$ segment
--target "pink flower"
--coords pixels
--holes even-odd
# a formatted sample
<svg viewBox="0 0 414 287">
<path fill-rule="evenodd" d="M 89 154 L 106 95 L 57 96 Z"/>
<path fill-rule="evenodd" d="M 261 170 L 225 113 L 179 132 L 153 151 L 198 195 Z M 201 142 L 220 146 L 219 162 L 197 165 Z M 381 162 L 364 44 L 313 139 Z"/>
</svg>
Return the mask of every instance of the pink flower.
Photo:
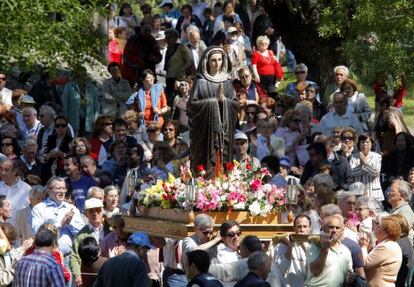
<svg viewBox="0 0 414 287">
<path fill-rule="evenodd" d="M 262 184 L 260 179 L 255 179 L 251 181 L 250 184 L 250 188 L 254 191 L 260 190 L 258 189 L 261 188 Z"/>
</svg>

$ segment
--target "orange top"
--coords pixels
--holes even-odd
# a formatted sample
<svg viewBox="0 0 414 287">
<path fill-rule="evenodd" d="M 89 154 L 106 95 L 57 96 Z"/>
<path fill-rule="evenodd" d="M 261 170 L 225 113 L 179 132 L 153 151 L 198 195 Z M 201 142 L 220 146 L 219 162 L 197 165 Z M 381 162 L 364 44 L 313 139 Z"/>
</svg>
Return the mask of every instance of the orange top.
<svg viewBox="0 0 414 287">
<path fill-rule="evenodd" d="M 149 122 L 154 120 L 154 113 L 152 109 L 150 90 L 149 90 L 145 92 L 146 100 L 146 105 L 145 109 L 144 114 L 145 123 L 148 124 Z M 163 108 L 167 106 L 167 102 L 165 93 L 162 90 L 160 97 L 160 98 L 157 109 L 160 110 Z M 163 125 L 164 121 L 163 117 L 160 115 L 159 117 L 159 121 L 158 121 L 161 126 Z"/>
</svg>

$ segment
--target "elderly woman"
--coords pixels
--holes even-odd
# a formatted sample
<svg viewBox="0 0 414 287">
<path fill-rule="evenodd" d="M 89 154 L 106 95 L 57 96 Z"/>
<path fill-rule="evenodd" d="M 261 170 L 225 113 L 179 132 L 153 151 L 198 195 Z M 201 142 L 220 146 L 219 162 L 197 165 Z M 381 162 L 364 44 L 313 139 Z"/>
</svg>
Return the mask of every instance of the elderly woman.
<svg viewBox="0 0 414 287">
<path fill-rule="evenodd" d="M 308 72 L 308 67 L 303 63 L 301 63 L 296 66 L 294 71 L 296 79 L 296 82 L 292 82 L 287 85 L 285 92 L 286 95 L 292 97 L 296 99 L 298 98 L 298 94 L 297 93 L 296 88 L 298 84 L 303 82 L 308 84 L 309 85 L 316 85 L 316 83 L 312 81 L 307 80 Z M 318 94 L 314 95 L 318 97 Z"/>
<path fill-rule="evenodd" d="M 122 115 L 122 119 L 124 119 L 127 124 L 128 130 L 128 135 L 135 138 L 137 142 L 141 141 L 146 137 L 145 130 L 145 126 L 140 125 L 139 117 L 139 113 L 133 110 L 129 110 Z"/>
<path fill-rule="evenodd" d="M 358 151 L 358 150 L 355 145 L 356 145 L 357 136 L 356 131 L 354 128 L 349 127 L 347 128 L 342 129 L 341 134 L 341 150 L 338 152 L 344 157 L 351 163 L 352 160 L 357 157 Z"/>
<path fill-rule="evenodd" d="M 364 268 L 367 282 L 369 287 L 375 287 L 379 286 L 384 287 L 394 287 L 397 277 L 398 272 L 401 266 L 402 260 L 402 253 L 401 249 L 396 241 L 400 238 L 401 232 L 400 224 L 393 215 L 382 218 L 379 224 L 375 227 L 375 235 L 377 239 L 377 244 L 368 254 L 369 242 L 368 238 L 364 237 L 360 238 L 360 244 L 364 260 Z"/>
<path fill-rule="evenodd" d="M 369 130 L 368 124 L 369 125 L 368 121 L 371 115 L 371 110 L 368 104 L 365 94 L 358 92 L 357 87 L 357 83 L 353 80 L 347 79 L 342 82 L 340 87 L 340 91 L 346 95 L 348 99 L 348 104 L 347 108 L 349 112 L 353 113 L 358 118 L 362 125 L 365 131 Z"/>
<path fill-rule="evenodd" d="M 77 137 L 73 139 L 69 145 L 70 151 L 70 153 L 76 155 L 80 157 L 84 155 L 90 155 L 91 151 L 91 146 L 87 139 L 83 137 Z"/>
<path fill-rule="evenodd" d="M 155 79 L 154 73 L 149 69 L 145 69 L 141 74 L 141 81 L 142 85 L 141 88 L 128 99 L 127 104 L 133 109 L 138 111 L 140 119 L 140 125 L 144 126 L 148 124 L 150 121 L 154 121 L 158 122 L 162 125 L 164 121 L 162 115 L 170 109 L 167 105 L 167 100 L 162 86 L 154 83 Z"/>
<path fill-rule="evenodd" d="M 275 90 L 276 81 L 283 79 L 283 71 L 272 50 L 268 49 L 270 41 L 268 37 L 264 36 L 259 36 L 256 41 L 257 43 L 257 49 L 252 54 L 251 60 L 254 76 L 256 81 L 261 83 L 261 84 L 269 93 Z"/>
<path fill-rule="evenodd" d="M 119 206 L 118 208 L 119 200 L 119 188 L 115 186 L 111 185 L 104 187 L 104 211 L 106 219 L 111 219 L 112 215 L 119 212 Z"/>
<path fill-rule="evenodd" d="M 401 132 L 396 135 L 395 140 L 395 148 L 389 153 L 385 155 L 383 159 L 382 172 L 386 174 L 388 178 L 388 182 L 390 183 L 396 178 L 401 177 L 407 180 L 408 176 L 408 172 L 414 165 L 413 137 L 405 132 Z"/>
<path fill-rule="evenodd" d="M 302 145 L 308 133 L 307 129 L 302 129 L 301 123 L 302 121 L 302 115 L 299 111 L 295 110 L 288 110 L 284 115 L 281 122 L 281 126 L 276 130 L 275 135 L 276 136 L 284 139 L 285 143 L 285 155 L 289 157 L 289 159 L 291 166 L 295 166 L 296 160 L 296 148 L 300 145 Z"/>
<path fill-rule="evenodd" d="M 380 181 L 380 176 L 382 157 L 381 155 L 373 151 L 374 149 L 375 143 L 371 135 L 365 134 L 361 134 L 358 138 L 357 146 L 359 150 L 359 155 L 354 158 L 352 163 L 355 165 L 352 171 L 355 182 L 362 182 L 365 186 L 365 195 L 366 195 L 379 201 L 385 200 L 383 194 Z"/>
<path fill-rule="evenodd" d="M 179 124 L 177 121 L 171 120 L 173 121 L 166 122 L 163 127 L 163 130 L 164 140 L 167 141 L 169 145 L 173 148 L 180 157 L 187 157 L 189 154 L 189 148 L 186 142 L 178 138 L 179 134 Z"/>
</svg>

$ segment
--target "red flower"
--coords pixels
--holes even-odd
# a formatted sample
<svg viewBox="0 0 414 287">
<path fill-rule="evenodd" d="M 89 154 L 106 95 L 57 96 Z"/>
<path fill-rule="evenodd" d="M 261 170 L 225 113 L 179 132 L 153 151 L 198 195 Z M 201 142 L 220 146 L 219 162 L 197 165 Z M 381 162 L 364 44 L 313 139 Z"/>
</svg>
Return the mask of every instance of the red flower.
<svg viewBox="0 0 414 287">
<path fill-rule="evenodd" d="M 205 170 L 205 168 L 203 164 L 200 164 L 196 166 L 196 170 L 200 172 Z"/>
<path fill-rule="evenodd" d="M 246 167 L 247 170 L 252 170 L 252 165 L 248 163 L 247 163 L 245 167 Z"/>
<path fill-rule="evenodd" d="M 230 162 L 226 162 L 228 163 L 225 163 L 225 167 L 227 171 L 232 171 L 234 168 L 234 164 Z"/>
</svg>

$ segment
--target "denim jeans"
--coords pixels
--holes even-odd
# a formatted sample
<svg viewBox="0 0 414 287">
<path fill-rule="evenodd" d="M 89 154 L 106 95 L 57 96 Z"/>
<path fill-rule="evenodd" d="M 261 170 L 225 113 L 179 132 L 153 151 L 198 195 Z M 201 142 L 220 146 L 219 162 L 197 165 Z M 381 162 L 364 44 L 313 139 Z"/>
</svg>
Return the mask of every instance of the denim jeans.
<svg viewBox="0 0 414 287">
<path fill-rule="evenodd" d="M 172 274 L 167 279 L 166 284 L 167 282 L 166 286 L 171 287 L 186 287 L 188 283 L 186 275 Z"/>
</svg>

